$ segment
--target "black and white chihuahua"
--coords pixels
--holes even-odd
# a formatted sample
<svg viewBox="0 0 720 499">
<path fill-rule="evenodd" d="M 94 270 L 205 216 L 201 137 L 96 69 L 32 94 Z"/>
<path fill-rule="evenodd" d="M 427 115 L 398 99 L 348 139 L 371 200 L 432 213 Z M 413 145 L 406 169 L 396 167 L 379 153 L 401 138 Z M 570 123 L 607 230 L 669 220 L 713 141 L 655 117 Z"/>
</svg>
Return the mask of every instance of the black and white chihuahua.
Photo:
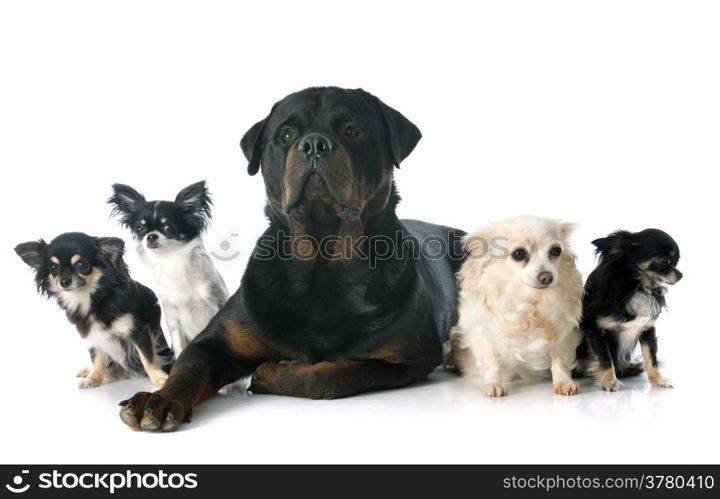
<svg viewBox="0 0 720 499">
<path fill-rule="evenodd" d="M 83 378 L 79 388 L 89 388 L 101 385 L 103 381 L 147 375 L 156 387 L 162 387 L 172 364 L 173 355 L 164 338 L 161 328 L 161 310 L 156 296 L 151 290 L 131 278 L 123 258 L 124 244 L 121 239 L 110 237 L 91 237 L 81 232 L 60 234 L 48 244 L 43 239 L 17 245 L 14 250 L 35 272 L 35 282 L 40 295 L 55 298 L 88 346 L 92 361 L 92 369 L 83 369 L 77 375 Z"/>
<path fill-rule="evenodd" d="M 621 386 L 617 378 L 636 375 L 643 371 L 642 363 L 632 363 L 632 354 L 639 340 L 643 357 L 644 367 L 651 383 L 657 387 L 672 387 L 671 382 L 662 376 L 658 368 L 655 323 L 665 305 L 666 285 L 676 284 L 682 277 L 682 273 L 676 268 L 680 255 L 678 244 L 666 233 L 657 229 L 647 229 L 636 233 L 618 231 L 606 237 L 593 241 L 599 260 L 598 265 L 588 278 L 585 287 L 581 325 L 584 335 L 584 342 L 577 348 L 578 366 L 575 371 L 579 376 L 588 371 L 595 376 L 597 384 L 606 391 L 615 391 Z"/>
<path fill-rule="evenodd" d="M 147 201 L 143 195 L 128 185 L 113 184 L 114 193 L 108 201 L 113 207 L 112 214 L 120 214 L 120 224 L 130 229 L 137 244 L 137 250 L 140 258 L 153 274 L 155 289 L 159 296 L 175 354 L 179 355 L 192 338 L 202 331 L 228 298 L 228 292 L 224 282 L 203 245 L 202 235 L 206 229 L 211 217 L 210 210 L 212 202 L 204 180 L 186 187 L 178 193 L 174 201 Z"/>
</svg>

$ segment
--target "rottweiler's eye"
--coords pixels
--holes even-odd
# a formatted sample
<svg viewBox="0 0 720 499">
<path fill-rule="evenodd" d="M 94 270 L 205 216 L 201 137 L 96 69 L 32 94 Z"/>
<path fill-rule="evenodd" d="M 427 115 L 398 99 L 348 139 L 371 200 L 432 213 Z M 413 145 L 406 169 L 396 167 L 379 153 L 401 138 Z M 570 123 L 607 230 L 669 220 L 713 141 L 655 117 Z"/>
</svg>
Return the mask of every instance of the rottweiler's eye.
<svg viewBox="0 0 720 499">
<path fill-rule="evenodd" d="M 519 261 L 523 261 L 527 259 L 527 253 L 525 249 L 523 248 L 519 248 L 515 250 L 514 250 L 512 254 L 511 255 L 514 260 Z"/>
<path fill-rule="evenodd" d="M 288 144 L 293 141 L 294 137 L 295 139 L 295 134 L 294 130 L 290 128 L 287 128 L 282 131 L 281 137 L 281 142 L 284 144 Z"/>
<path fill-rule="evenodd" d="M 344 135 L 351 138 L 357 137 L 359 134 L 359 130 L 355 127 L 351 125 L 347 126 L 344 132 Z"/>
<path fill-rule="evenodd" d="M 86 261 L 80 260 L 75 265 L 76 270 L 81 273 L 85 273 L 89 270 L 89 266 Z"/>
<path fill-rule="evenodd" d="M 549 252 L 550 257 L 557 257 L 561 255 L 562 251 L 562 250 L 559 246 L 555 246 L 551 248 Z"/>
</svg>

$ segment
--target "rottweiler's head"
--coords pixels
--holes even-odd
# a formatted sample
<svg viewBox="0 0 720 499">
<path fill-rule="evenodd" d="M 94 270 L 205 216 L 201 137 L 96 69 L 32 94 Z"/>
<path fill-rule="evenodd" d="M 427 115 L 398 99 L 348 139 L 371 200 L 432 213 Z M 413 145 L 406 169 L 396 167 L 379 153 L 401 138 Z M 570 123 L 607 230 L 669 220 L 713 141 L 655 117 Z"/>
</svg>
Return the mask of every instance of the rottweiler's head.
<svg viewBox="0 0 720 499">
<path fill-rule="evenodd" d="M 369 218 L 387 208 L 393 194 L 393 170 L 413 149 L 421 137 L 419 129 L 401 114 L 362 89 L 351 90 L 332 87 L 306 89 L 290 95 L 275 104 L 267 117 L 253 126 L 242 138 L 241 147 L 249 162 L 248 172 L 251 176 L 262 170 L 271 216 L 304 233 L 339 233 L 344 223 L 361 227 Z"/>
</svg>

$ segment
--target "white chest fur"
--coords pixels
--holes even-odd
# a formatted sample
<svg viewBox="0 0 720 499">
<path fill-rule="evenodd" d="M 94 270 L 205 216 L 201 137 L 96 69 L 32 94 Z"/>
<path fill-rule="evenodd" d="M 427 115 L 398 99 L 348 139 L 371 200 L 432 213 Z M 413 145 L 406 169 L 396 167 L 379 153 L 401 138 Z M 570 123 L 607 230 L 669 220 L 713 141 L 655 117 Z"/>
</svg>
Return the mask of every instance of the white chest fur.
<svg viewBox="0 0 720 499">
<path fill-rule="evenodd" d="M 120 340 L 129 338 L 132 333 L 134 326 L 134 320 L 132 314 L 124 314 L 115 319 L 109 326 L 97 321 L 92 316 L 89 318 L 90 324 L 90 328 L 88 333 L 84 338 L 88 347 L 94 348 L 103 351 L 113 360 L 125 368 L 127 364 L 127 352 Z"/>
<path fill-rule="evenodd" d="M 201 297 L 208 294 L 208 290 L 204 280 L 198 275 L 197 266 L 193 264 L 194 252 L 204 252 L 200 243 L 195 240 L 185 245 L 159 252 L 154 250 L 143 249 L 139 254 L 140 258 L 152 273 L 155 290 L 163 302 L 178 304 Z"/>
<path fill-rule="evenodd" d="M 654 326 L 656 320 L 660 312 L 660 306 L 658 302 L 649 292 L 642 291 L 635 293 L 629 302 L 627 308 L 628 312 L 636 316 L 633 320 L 620 324 L 619 341 L 619 346 L 621 351 L 628 351 L 634 348 L 642 332 L 649 328 Z"/>
<path fill-rule="evenodd" d="M 199 237 L 183 245 L 158 251 L 139 248 L 139 257 L 153 274 L 154 288 L 159 298 L 172 341 L 173 348 L 178 354 L 188 341 L 200 332 L 207 324 L 227 298 L 227 293 L 224 282 L 214 267 L 210 258 L 203 246 Z"/>
</svg>

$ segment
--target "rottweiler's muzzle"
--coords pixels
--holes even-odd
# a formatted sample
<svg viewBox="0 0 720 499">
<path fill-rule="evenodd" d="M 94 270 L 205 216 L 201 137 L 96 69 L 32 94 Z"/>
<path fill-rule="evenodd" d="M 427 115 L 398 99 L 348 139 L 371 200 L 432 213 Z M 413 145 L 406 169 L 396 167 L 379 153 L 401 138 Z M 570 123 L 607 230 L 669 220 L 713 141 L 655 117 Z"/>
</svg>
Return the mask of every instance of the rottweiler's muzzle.
<svg viewBox="0 0 720 499">
<path fill-rule="evenodd" d="M 343 146 L 328 134 L 309 133 L 300 137 L 295 144 L 288 152 L 284 180 L 283 210 L 291 218 L 303 204 L 318 201 L 324 202 L 332 207 L 341 219 L 357 217 L 364 207 L 363 195 L 353 174 L 351 158 Z"/>
</svg>

